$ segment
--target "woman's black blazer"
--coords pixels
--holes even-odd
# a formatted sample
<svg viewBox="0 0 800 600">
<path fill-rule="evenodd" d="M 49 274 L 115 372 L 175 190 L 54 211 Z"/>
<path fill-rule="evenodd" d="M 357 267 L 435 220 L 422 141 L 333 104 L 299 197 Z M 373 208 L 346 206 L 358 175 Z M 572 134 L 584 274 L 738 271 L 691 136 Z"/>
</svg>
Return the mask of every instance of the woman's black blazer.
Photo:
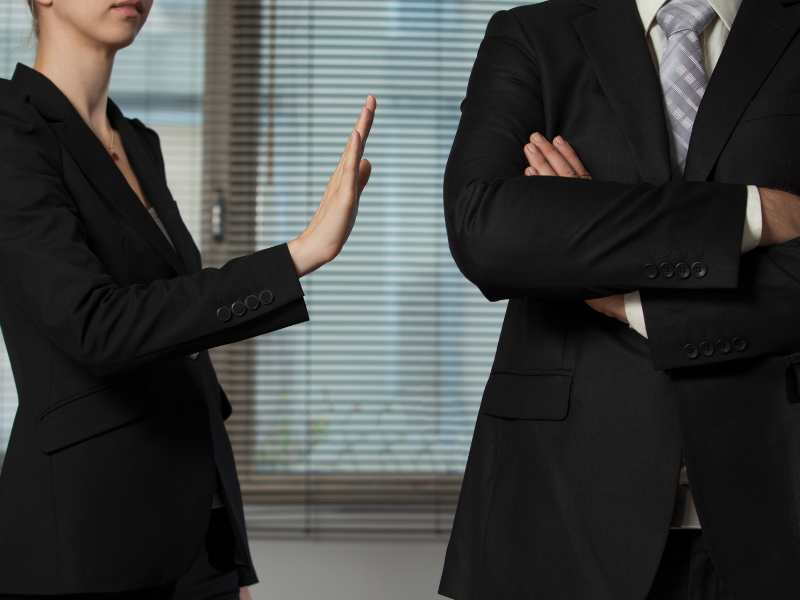
<svg viewBox="0 0 800 600">
<path fill-rule="evenodd" d="M 237 539 L 232 555 L 239 567 L 242 586 L 257 581 L 248 549 L 240 493 L 231 448 L 223 423 L 231 411 L 206 350 L 308 320 L 303 292 L 285 244 L 231 260 L 220 268 L 201 268 L 201 257 L 168 189 L 158 135 L 136 119 L 127 119 L 110 98 L 107 111 L 149 200 L 156 209 L 176 247 L 176 252 L 147 212 L 103 146 L 65 96 L 46 76 L 19 63 L 11 80 L 0 79 L 0 321 L 20 401 L 0 479 L 0 593 L 31 594 L 111 592 L 153 586 L 176 580 L 187 570 L 204 540 L 218 470 L 224 499 Z"/>
</svg>

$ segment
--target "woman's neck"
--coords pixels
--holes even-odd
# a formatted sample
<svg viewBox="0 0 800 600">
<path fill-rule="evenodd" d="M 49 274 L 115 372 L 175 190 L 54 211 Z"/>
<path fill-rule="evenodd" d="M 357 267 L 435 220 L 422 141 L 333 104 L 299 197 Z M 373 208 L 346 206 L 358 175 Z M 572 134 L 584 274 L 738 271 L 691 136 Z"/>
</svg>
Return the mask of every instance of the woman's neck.
<svg viewBox="0 0 800 600">
<path fill-rule="evenodd" d="M 40 42 L 37 52 L 34 68 L 49 78 L 66 96 L 93 131 L 106 135 L 110 127 L 106 114 L 108 90 L 115 54 L 106 48 L 80 46 L 62 37 L 45 43 Z"/>
</svg>

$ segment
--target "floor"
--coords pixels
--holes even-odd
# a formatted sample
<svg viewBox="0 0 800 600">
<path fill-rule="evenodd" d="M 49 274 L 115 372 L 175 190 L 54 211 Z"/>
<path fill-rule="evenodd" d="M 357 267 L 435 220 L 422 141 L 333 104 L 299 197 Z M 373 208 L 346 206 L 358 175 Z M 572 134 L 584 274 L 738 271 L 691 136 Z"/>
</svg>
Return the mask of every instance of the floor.
<svg viewBox="0 0 800 600">
<path fill-rule="evenodd" d="M 323 597 L 327 600 L 442 600 L 436 593 L 445 551 L 445 543 L 435 542 L 273 541 L 268 542 L 252 541 L 251 548 L 261 582 L 252 589 L 253 600 L 306 600 Z"/>
</svg>

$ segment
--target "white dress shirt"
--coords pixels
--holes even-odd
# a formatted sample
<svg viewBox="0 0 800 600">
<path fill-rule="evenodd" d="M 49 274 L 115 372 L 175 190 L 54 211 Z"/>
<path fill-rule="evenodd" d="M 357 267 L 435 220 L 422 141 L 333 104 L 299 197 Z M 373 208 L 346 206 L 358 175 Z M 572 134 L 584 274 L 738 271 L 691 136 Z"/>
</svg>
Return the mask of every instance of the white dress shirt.
<svg viewBox="0 0 800 600">
<path fill-rule="evenodd" d="M 742 0 L 707 0 L 718 16 L 716 17 L 702 35 L 706 72 L 710 79 L 723 50 L 726 41 L 741 4 Z M 667 37 L 656 20 L 657 11 L 667 2 L 663 0 L 637 0 L 637 5 L 654 63 L 658 66 L 667 44 Z M 748 252 L 759 245 L 762 233 L 762 212 L 760 195 L 757 186 L 747 186 L 746 216 L 742 240 L 742 253 Z M 672 526 L 679 528 L 701 528 L 690 489 L 679 486 Z M 647 332 L 639 290 L 624 295 L 624 307 L 629 326 L 646 338 Z M 680 473 L 680 484 L 689 484 L 685 464 Z"/>
</svg>

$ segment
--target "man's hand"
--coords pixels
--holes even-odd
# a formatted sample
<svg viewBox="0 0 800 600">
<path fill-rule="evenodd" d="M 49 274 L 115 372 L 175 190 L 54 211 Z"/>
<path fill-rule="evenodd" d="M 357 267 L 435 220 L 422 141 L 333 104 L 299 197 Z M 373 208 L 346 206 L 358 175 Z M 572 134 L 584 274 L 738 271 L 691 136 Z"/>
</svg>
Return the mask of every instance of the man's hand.
<svg viewBox="0 0 800 600">
<path fill-rule="evenodd" d="M 240 590 L 239 596 L 239 600 L 252 600 L 252 596 L 251 595 L 248 587 L 241 587 Z"/>
<path fill-rule="evenodd" d="M 758 188 L 761 196 L 762 214 L 762 234 L 760 245 L 765 246 L 779 244 L 800 237 L 800 196 L 780 190 L 767 188 Z"/>
<path fill-rule="evenodd" d="M 566 140 L 557 135 L 552 144 L 542 135 L 537 132 L 531 136 L 528 144 L 524 148 L 524 152 L 529 164 L 525 171 L 525 176 L 552 176 L 591 179 L 590 175 L 573 148 Z M 603 298 L 584 300 L 592 309 L 627 324 L 628 320 L 625 313 L 624 296 L 620 294 Z"/>
<path fill-rule="evenodd" d="M 542 135 L 537 132 L 531 136 L 530 141 L 524 148 L 524 153 L 530 163 L 524 174 L 531 176 L 553 176 L 592 179 L 580 160 L 577 154 L 570 144 L 560 136 L 556 136 L 552 144 Z"/>
</svg>

